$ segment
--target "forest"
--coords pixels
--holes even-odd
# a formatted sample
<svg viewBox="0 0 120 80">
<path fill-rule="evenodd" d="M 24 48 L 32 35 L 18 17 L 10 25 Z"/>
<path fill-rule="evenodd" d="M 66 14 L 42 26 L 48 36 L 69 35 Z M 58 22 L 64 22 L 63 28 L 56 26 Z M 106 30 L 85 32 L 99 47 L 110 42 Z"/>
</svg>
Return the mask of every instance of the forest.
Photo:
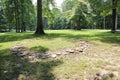
<svg viewBox="0 0 120 80">
<path fill-rule="evenodd" d="M 16 30 L 16 32 L 24 32 L 27 30 L 34 31 L 38 25 L 37 26 L 37 20 L 39 20 L 38 22 L 42 22 L 42 27 L 45 29 L 49 29 L 53 30 L 58 29 L 73 29 L 77 30 L 86 29 L 110 29 L 114 31 L 112 32 L 116 31 L 117 27 L 119 30 L 120 22 L 120 6 L 117 4 L 120 4 L 120 1 L 116 0 L 89 0 L 75 0 L 77 1 L 71 0 L 64 0 L 63 5 L 62 3 L 61 8 L 56 7 L 56 4 L 54 0 L 43 0 L 43 2 L 39 2 L 39 4 L 34 5 L 32 2 L 32 0 L 26 1 L 28 0 L 0 0 L 0 32 L 5 31 L 9 31 Z M 42 17 L 38 17 L 42 19 L 42 21 L 40 21 L 40 19 L 37 19 L 37 14 Z M 41 7 L 37 9 L 36 7 Z M 43 9 L 40 9 L 41 8 Z M 38 12 L 37 11 L 38 9 Z"/>
<path fill-rule="evenodd" d="M 5 0 L 0 0 L 0 80 L 120 80 L 120 0 Z M 62 1 L 61 5 L 60 1 Z"/>
</svg>

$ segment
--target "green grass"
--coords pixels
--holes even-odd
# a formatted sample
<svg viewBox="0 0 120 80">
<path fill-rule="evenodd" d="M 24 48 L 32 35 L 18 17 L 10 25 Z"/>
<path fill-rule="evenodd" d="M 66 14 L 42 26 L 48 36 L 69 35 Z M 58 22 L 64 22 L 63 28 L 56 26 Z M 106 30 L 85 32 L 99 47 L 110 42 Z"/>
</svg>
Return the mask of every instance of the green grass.
<svg viewBox="0 0 120 80">
<path fill-rule="evenodd" d="M 105 43 L 109 43 L 120 44 L 120 34 L 119 32 L 114 34 L 113 35 L 110 31 L 106 30 L 84 30 L 80 31 L 72 30 L 49 30 L 45 31 L 47 35 L 43 36 L 37 36 L 33 35 L 33 32 L 21 33 L 13 33 L 15 32 L 9 33 L 0 33 L 0 50 L 8 49 L 8 48 L 12 47 L 12 45 L 19 43 L 27 42 L 26 43 L 28 44 L 25 46 L 33 50 L 37 47 L 43 47 L 49 50 L 56 50 L 61 48 L 70 47 L 76 45 L 72 42 L 74 42 L 73 39 L 81 39 L 89 41 L 97 41 Z M 38 51 L 40 51 L 39 49 Z"/>
<path fill-rule="evenodd" d="M 57 78 L 61 80 L 65 80 L 69 79 L 76 80 L 83 79 L 83 75 L 84 77 L 86 74 L 86 77 L 88 72 L 89 74 L 89 72 L 93 74 L 94 72 L 98 72 L 96 70 L 92 70 L 93 65 L 94 66 L 97 67 L 101 67 L 99 66 L 104 65 L 104 66 L 108 63 L 106 61 L 102 61 L 100 60 L 96 61 L 92 61 L 87 58 L 79 58 L 81 59 L 75 58 L 65 58 L 61 60 L 64 62 L 64 63 L 60 65 L 59 65 L 53 69 L 53 73 L 56 77 L 57 75 Z M 86 71 L 87 70 L 89 71 Z"/>
<path fill-rule="evenodd" d="M 18 33 L 12 32 L 4 33 L 0 33 L 0 79 L 5 80 L 11 80 L 23 78 L 30 78 L 36 80 L 53 80 L 54 77 L 56 77 L 61 80 L 65 80 L 70 79 L 75 80 L 80 79 L 82 80 L 84 74 L 84 70 L 85 70 L 91 66 L 89 65 L 95 65 L 95 67 L 100 67 L 102 64 L 103 66 L 107 63 L 108 65 L 109 63 L 100 60 L 92 62 L 85 58 L 79 59 L 78 57 L 77 59 L 73 57 L 74 58 L 64 58 L 56 60 L 45 60 L 40 62 L 34 63 L 30 63 L 10 54 L 10 48 L 17 44 L 25 44 L 25 47 L 30 50 L 41 52 L 52 51 L 57 51 L 57 50 L 71 47 L 75 47 L 79 43 L 75 40 L 79 39 L 88 41 L 91 43 L 92 43 L 98 47 L 93 48 L 93 52 L 96 51 L 98 55 L 101 50 L 102 49 L 106 49 L 109 47 L 107 46 L 116 45 L 120 45 L 120 32 L 113 34 L 110 31 L 106 30 L 84 30 L 80 31 L 72 30 L 46 30 L 46 35 L 42 36 L 37 36 L 33 34 L 35 32 Z M 21 64 L 22 66 L 20 67 L 16 65 Z M 77 76 L 77 79 L 75 79 L 75 76 Z M 97 46 L 100 45 L 102 46 Z M 26 75 L 29 74 L 28 76 Z"/>
</svg>

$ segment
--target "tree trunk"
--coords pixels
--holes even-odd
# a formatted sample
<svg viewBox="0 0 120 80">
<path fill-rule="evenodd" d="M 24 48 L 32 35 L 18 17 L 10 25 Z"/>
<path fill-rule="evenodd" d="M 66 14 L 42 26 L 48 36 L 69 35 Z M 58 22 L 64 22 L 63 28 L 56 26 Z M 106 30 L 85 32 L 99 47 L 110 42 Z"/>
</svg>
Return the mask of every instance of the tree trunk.
<svg viewBox="0 0 120 80">
<path fill-rule="evenodd" d="M 39 35 L 45 34 L 43 29 L 42 16 L 42 0 L 37 0 L 37 26 L 35 34 L 41 34 Z"/>
<path fill-rule="evenodd" d="M 116 32 L 117 27 L 116 22 L 117 24 L 116 20 L 117 22 L 117 10 L 115 6 L 116 6 L 116 4 L 115 0 L 112 0 L 113 9 L 112 10 L 112 27 L 111 32 L 114 33 Z"/>
<path fill-rule="evenodd" d="M 116 21 L 115 26 L 117 30 L 118 19 L 118 16 L 116 12 Z"/>
<path fill-rule="evenodd" d="M 23 17 L 25 17 L 24 12 L 24 0 L 21 2 L 21 7 L 22 9 L 21 14 L 22 12 L 21 21 L 21 32 L 27 31 L 25 29 L 25 21 L 24 23 L 25 18 Z"/>
<path fill-rule="evenodd" d="M 80 20 L 81 19 L 79 15 L 79 19 L 77 23 L 77 30 L 81 30 L 81 26 L 79 25 L 81 25 Z"/>
<path fill-rule="evenodd" d="M 106 24 L 105 26 L 106 22 L 106 18 L 104 16 L 103 25 L 103 29 L 106 29 Z"/>
<path fill-rule="evenodd" d="M 18 28 L 17 21 L 17 10 L 15 8 L 15 22 L 16 34 L 18 32 Z M 16 0 L 14 1 L 15 7 L 17 7 Z"/>
</svg>

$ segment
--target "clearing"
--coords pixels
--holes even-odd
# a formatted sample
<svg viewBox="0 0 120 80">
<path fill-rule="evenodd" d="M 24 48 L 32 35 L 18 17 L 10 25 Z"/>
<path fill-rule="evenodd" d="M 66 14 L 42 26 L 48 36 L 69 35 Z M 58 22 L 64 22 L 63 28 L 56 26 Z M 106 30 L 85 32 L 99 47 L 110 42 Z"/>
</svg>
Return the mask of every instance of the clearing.
<svg viewBox="0 0 120 80">
<path fill-rule="evenodd" d="M 107 30 L 84 30 L 80 31 L 72 30 L 46 30 L 47 35 L 43 36 L 37 36 L 33 35 L 33 32 L 19 33 L 13 33 L 15 32 L 7 33 L 0 33 L 0 80 L 120 80 L 120 32 L 118 32 L 114 34 L 111 33 Z"/>
</svg>

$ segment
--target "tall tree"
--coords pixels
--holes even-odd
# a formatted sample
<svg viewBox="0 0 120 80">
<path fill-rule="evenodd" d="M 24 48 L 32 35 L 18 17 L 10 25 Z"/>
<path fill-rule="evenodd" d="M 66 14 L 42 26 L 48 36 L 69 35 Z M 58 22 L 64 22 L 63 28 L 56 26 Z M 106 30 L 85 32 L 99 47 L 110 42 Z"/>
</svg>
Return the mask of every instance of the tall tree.
<svg viewBox="0 0 120 80">
<path fill-rule="evenodd" d="M 7 25 L 12 28 L 13 28 L 13 25 L 15 29 L 16 27 L 16 32 L 22 32 L 26 31 L 26 26 L 32 22 L 30 18 L 33 18 L 34 13 L 33 10 L 34 12 L 34 7 L 31 0 L 2 0 L 4 1 L 5 9 L 5 13 L 7 20 Z"/>
<path fill-rule="evenodd" d="M 112 10 L 112 25 L 111 32 L 115 33 L 117 28 L 117 7 L 116 9 L 117 5 L 117 0 L 112 0 L 112 7 L 113 5 Z"/>
<path fill-rule="evenodd" d="M 3 3 L 2 0 L 0 0 L 0 32 L 2 32 L 7 31 L 6 20 L 5 16 Z"/>
<path fill-rule="evenodd" d="M 42 34 L 40 35 L 45 34 L 43 29 L 42 16 L 42 0 L 37 0 L 37 26 L 35 34 Z"/>
<path fill-rule="evenodd" d="M 52 5 L 53 7 L 55 3 L 54 0 L 37 0 L 37 26 L 35 34 L 41 34 L 39 35 L 45 34 L 43 27 L 43 24 L 42 19 L 43 21 L 42 17 L 46 17 L 51 18 L 49 17 L 51 15 L 50 10 L 51 12 L 50 8 Z M 45 14 L 42 13 L 43 11 L 44 13 Z M 50 12 L 50 15 L 49 14 Z"/>
<path fill-rule="evenodd" d="M 102 17 L 105 18 L 107 16 L 108 16 L 112 15 L 113 16 L 109 18 L 112 19 L 111 23 L 113 23 L 109 26 L 111 26 L 111 32 L 114 32 L 112 33 L 116 32 L 117 28 L 117 22 L 118 24 L 117 20 L 117 17 L 118 11 L 120 8 L 120 6 L 117 4 L 120 4 L 120 0 L 90 0 L 88 1 L 92 4 L 90 5 L 93 6 L 96 11 L 101 13 L 99 14 L 102 14 Z M 105 21 L 106 20 L 104 20 L 104 21 Z M 110 21 L 110 20 L 109 19 L 109 21 Z M 104 25 L 105 25 L 105 24 L 104 23 Z"/>
<path fill-rule="evenodd" d="M 81 30 L 81 28 L 83 28 L 84 26 L 84 28 L 88 25 L 88 21 L 87 20 L 89 16 L 88 17 L 89 7 L 88 8 L 89 4 L 87 0 L 65 0 L 63 4 L 62 5 L 63 10 L 65 14 L 64 14 L 67 19 L 71 25 L 71 28 L 78 29 L 76 30 Z"/>
</svg>

